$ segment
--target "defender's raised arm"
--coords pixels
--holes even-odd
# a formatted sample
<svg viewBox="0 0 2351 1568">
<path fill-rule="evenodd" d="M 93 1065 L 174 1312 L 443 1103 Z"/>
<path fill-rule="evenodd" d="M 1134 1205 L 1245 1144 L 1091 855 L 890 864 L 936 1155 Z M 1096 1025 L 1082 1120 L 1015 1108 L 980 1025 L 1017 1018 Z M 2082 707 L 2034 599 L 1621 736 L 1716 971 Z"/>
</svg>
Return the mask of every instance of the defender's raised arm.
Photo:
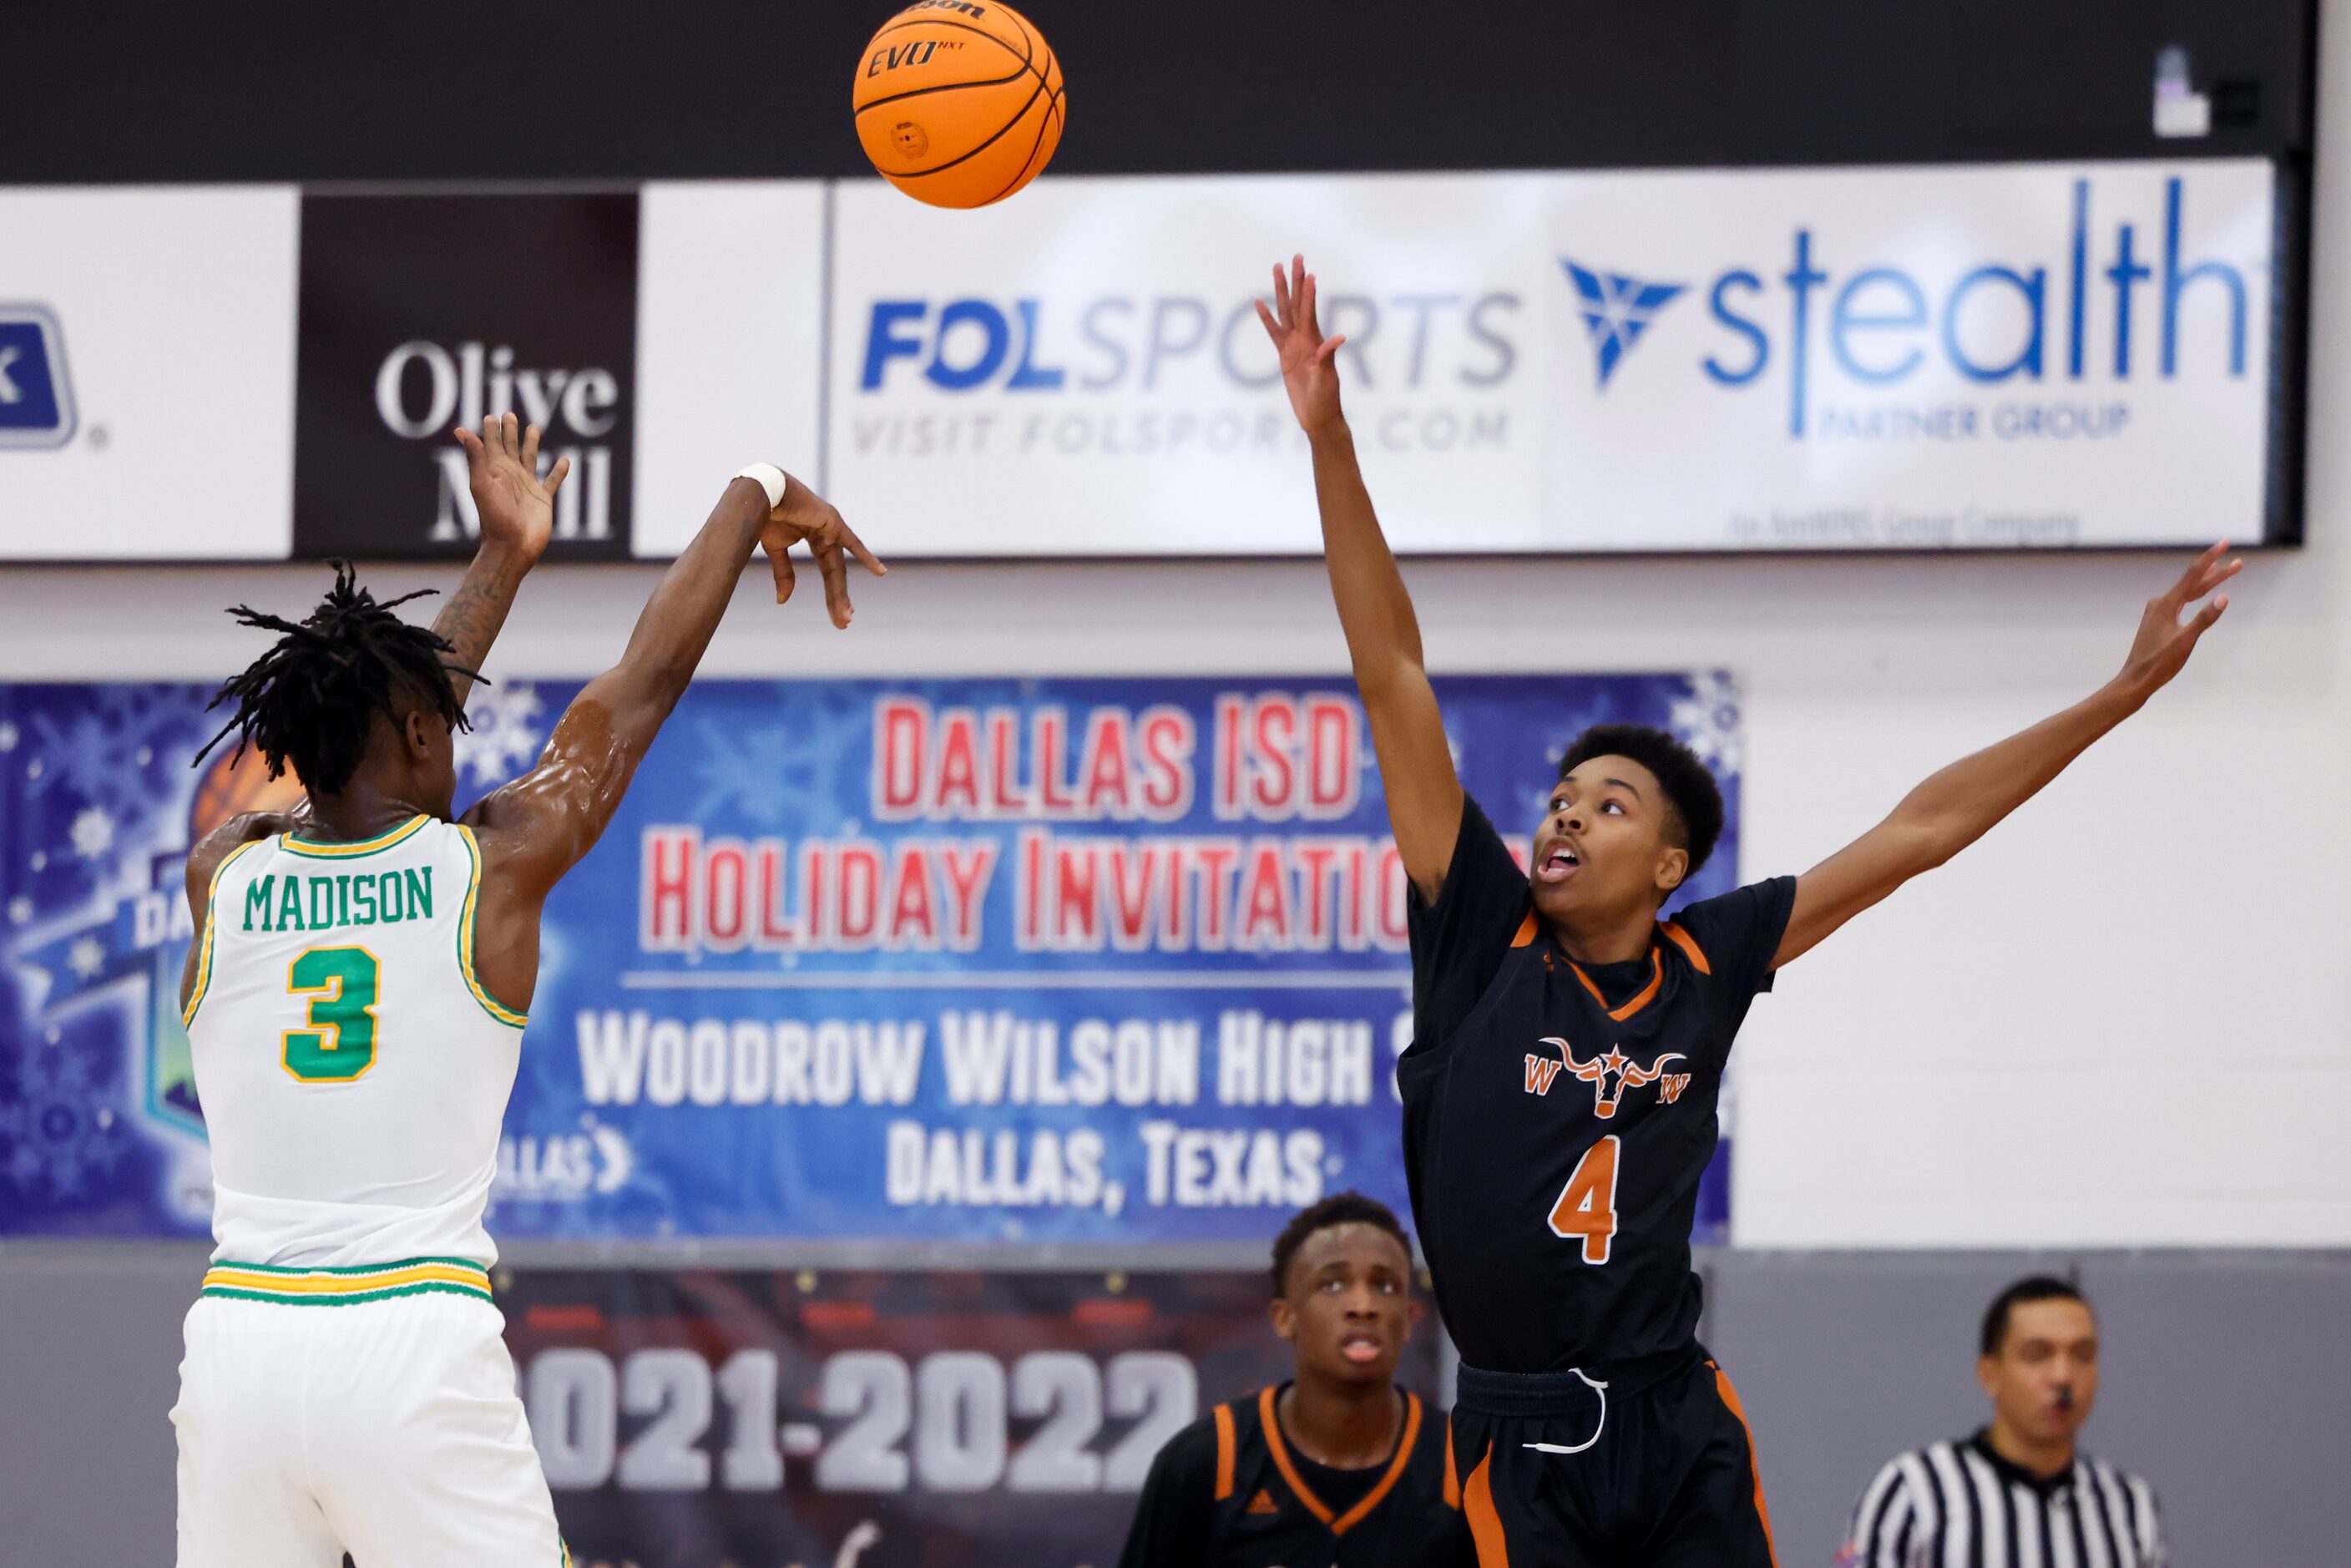
<svg viewBox="0 0 2351 1568">
<path fill-rule="evenodd" d="M 1259 301 L 1258 312 L 1280 354 L 1282 374 L 1294 413 L 1310 441 L 1328 571 L 1357 684 L 1372 730 L 1393 830 L 1405 871 L 1425 899 L 1434 900 L 1443 883 L 1459 828 L 1463 800 L 1435 695 L 1425 669 L 1419 629 L 1407 591 L 1380 527 L 1341 406 L 1336 353 L 1344 337 L 1323 338 L 1316 311 L 1316 282 L 1299 257 L 1274 271 L 1274 301 Z"/>
<path fill-rule="evenodd" d="M 1911 791 L 1878 826 L 1798 879 L 1795 902 L 1772 966 L 1785 965 L 1916 875 L 1942 864 L 2045 787 L 2092 744 L 2134 713 L 2180 672 L 2201 636 L 2226 612 L 2228 597 L 2214 592 L 2242 568 L 2223 541 L 2204 551 L 2170 587 L 2147 602 L 2132 648 L 2120 672 L 2084 701 L 1936 773 Z M 2183 622 L 2183 612 L 2209 598 L 2199 609 Z"/>
</svg>

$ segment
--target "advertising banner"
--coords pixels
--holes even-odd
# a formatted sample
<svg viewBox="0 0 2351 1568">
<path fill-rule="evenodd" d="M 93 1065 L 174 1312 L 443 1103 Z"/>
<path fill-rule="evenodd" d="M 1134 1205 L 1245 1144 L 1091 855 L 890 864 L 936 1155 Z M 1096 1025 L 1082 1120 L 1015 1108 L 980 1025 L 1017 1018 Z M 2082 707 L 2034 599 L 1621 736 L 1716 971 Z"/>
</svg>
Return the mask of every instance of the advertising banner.
<svg viewBox="0 0 2351 1568">
<path fill-rule="evenodd" d="M 574 459 L 555 528 L 559 559 L 667 559 L 689 539 L 727 473 L 764 458 L 815 482 L 900 559 L 1304 555 L 1319 549 L 1310 465 L 1256 311 L 1274 261 L 1302 251 L 1319 273 L 1357 444 L 1400 553 L 2122 546 L 2275 538 L 2293 525 L 2292 267 L 2276 168 L 2260 159 L 1872 168 L 1052 179 L 981 211 L 929 209 L 877 182 L 675 182 L 577 192 L 121 191 L 0 193 L 0 559 L 461 557 L 478 528 L 449 426 L 509 410 L 548 430 L 547 461 Z"/>
<path fill-rule="evenodd" d="M 0 189 L 0 559 L 277 559 L 290 550 L 298 196 L 291 187 Z"/>
<path fill-rule="evenodd" d="M 307 195 L 303 202 L 295 508 L 295 552 L 302 556 L 471 556 L 480 531 L 453 425 L 480 426 L 485 415 L 510 411 L 544 430 L 543 465 L 569 456 L 572 477 L 559 496 L 550 553 L 554 559 L 626 558 L 634 434 L 639 197 L 619 194 L 545 193 Z"/>
<path fill-rule="evenodd" d="M 1405 552 L 2106 545 L 2262 537 L 2271 474 L 2276 215 L 2272 166 L 2242 160 L 1957 168 L 1048 180 L 1005 207 L 967 214 L 926 210 L 878 185 L 841 190 L 832 317 L 831 474 L 842 506 L 889 517 L 900 554 L 1311 554 L 1320 548 L 1308 463 L 1253 302 L 1269 292 L 1269 263 L 1302 250 L 1322 278 L 1323 330 L 1347 337 L 1339 359 L 1356 439 L 1395 546 Z"/>
<path fill-rule="evenodd" d="M 1293 1358 L 1268 1325 L 1265 1272 L 843 1274 L 600 1270 L 516 1272 L 499 1290 L 532 1427 L 573 1562 L 584 1567 L 715 1568 L 723 1563 L 804 1564 L 811 1568 L 1101 1568 L 1116 1561 L 1152 1460 L 1167 1439 L 1214 1407 L 1288 1378 Z M 1426 1304 L 1397 1379 L 1441 1408 L 1440 1335 Z"/>
<path fill-rule="evenodd" d="M 505 1239 L 782 1238 L 949 1243 L 1261 1241 L 1290 1209 L 1345 1186 L 1406 1207 L 1392 1063 L 1411 1038 L 1404 892 L 1360 707 L 1343 682 L 1307 679 L 997 679 L 697 683 L 679 706 L 601 842 L 548 904 L 538 986 L 501 1152 L 491 1229 Z M 210 727 L 194 686 L 0 687 L 0 1232 L 118 1235 L 202 1233 L 209 1207 L 200 1109 L 175 1002 L 190 929 L 181 886 L 186 845 L 228 814 L 291 795 L 246 767 L 184 765 Z M 1532 833 L 1569 739 L 1592 722 L 1642 721 L 1680 733 L 1718 771 L 1729 811 L 1720 847 L 1687 896 L 1720 893 L 1737 881 L 1740 737 L 1738 690 L 1723 674 L 1439 679 L 1464 782 L 1511 836 Z M 527 767 L 576 687 L 549 684 L 477 689 L 458 757 L 468 796 Z M 1699 1238 L 1722 1239 L 1729 1190 L 1722 1155 L 1700 1199 Z"/>
</svg>

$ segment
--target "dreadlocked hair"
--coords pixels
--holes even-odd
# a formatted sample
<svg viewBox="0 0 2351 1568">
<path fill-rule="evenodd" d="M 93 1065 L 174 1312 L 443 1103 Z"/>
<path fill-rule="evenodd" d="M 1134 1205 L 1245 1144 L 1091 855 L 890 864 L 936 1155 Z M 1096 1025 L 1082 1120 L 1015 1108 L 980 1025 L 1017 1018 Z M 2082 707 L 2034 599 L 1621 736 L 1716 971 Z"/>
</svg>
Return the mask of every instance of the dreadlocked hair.
<svg viewBox="0 0 2351 1568">
<path fill-rule="evenodd" d="M 207 710 L 235 702 L 235 715 L 196 756 L 197 764 L 234 731 L 240 751 L 250 745 L 266 759 L 273 780 L 291 767 L 308 790 L 336 794 L 350 782 L 363 758 L 375 715 L 398 722 L 395 695 L 402 692 L 458 729 L 467 727 L 451 676 L 483 677 L 445 659 L 455 648 L 429 628 L 409 623 L 393 613 L 397 606 L 434 592 L 429 589 L 381 603 L 357 583 L 350 562 L 335 560 L 336 582 L 317 609 L 298 624 L 241 604 L 227 611 L 242 625 L 282 633 L 269 651 L 218 689 Z"/>
</svg>

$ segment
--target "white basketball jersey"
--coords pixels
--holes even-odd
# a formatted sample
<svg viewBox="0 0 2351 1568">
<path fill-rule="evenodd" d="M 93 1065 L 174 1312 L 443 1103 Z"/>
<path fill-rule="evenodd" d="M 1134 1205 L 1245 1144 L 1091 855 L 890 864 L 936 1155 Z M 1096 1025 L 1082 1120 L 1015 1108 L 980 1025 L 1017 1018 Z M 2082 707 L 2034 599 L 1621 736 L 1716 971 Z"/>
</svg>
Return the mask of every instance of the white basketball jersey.
<svg viewBox="0 0 2351 1568">
<path fill-rule="evenodd" d="M 441 1257 L 491 1264 L 496 1251 L 482 1222 L 496 1165 L 501 1122 L 516 1077 L 525 1018 L 488 996 L 474 972 L 473 940 L 481 854 L 469 829 L 422 816 L 375 840 L 346 844 L 312 843 L 289 834 L 252 841 L 230 854 L 216 872 L 187 1021 L 198 1092 L 209 1133 L 215 1190 L 214 1259 L 259 1265 L 339 1267 Z"/>
</svg>

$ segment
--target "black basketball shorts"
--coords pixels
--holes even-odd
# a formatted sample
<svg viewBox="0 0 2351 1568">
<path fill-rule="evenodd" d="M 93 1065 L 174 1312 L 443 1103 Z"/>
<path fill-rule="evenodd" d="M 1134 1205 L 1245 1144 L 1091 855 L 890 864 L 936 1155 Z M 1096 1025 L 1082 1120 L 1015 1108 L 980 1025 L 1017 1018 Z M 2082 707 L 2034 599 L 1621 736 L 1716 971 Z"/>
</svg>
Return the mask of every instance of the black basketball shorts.
<svg viewBox="0 0 2351 1568">
<path fill-rule="evenodd" d="M 1447 1470 L 1476 1542 L 1479 1568 L 1776 1568 L 1765 1501 L 1745 1420 L 1731 1382 L 1703 1352 L 1695 1350 L 1658 1366 L 1536 1375 L 1493 1374 L 1462 1366 L 1448 1436 Z"/>
</svg>

